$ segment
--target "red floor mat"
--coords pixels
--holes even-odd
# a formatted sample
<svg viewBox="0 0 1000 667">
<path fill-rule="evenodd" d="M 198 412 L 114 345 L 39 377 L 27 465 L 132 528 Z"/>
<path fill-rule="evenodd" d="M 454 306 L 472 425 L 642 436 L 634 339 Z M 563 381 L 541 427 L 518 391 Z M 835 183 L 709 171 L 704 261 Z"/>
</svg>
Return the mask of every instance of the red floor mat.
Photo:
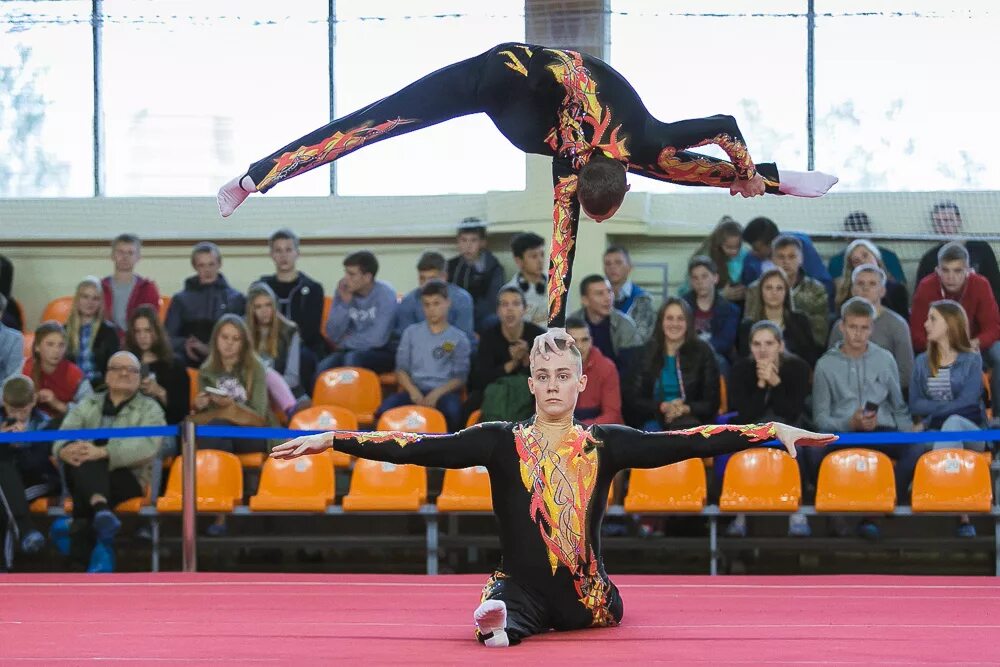
<svg viewBox="0 0 1000 667">
<path fill-rule="evenodd" d="M 484 649 L 473 638 L 471 616 L 486 576 L 266 575 L 215 574 L 57 575 L 11 575 L 0 578 L 0 664 L 84 664 L 189 665 L 202 663 L 323 665 L 404 663 L 459 664 L 522 662 L 553 664 L 633 663 L 790 664 L 1000 664 L 1000 581 L 995 578 L 850 576 L 808 577 L 615 577 L 625 601 L 625 618 L 620 628 L 546 634 L 509 649 Z"/>
</svg>

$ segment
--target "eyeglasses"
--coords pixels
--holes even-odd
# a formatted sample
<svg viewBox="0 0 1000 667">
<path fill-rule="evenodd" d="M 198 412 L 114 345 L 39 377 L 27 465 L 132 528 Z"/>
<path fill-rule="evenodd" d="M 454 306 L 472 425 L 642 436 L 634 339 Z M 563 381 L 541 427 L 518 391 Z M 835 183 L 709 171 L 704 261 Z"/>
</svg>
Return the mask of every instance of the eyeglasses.
<svg viewBox="0 0 1000 667">
<path fill-rule="evenodd" d="M 107 369 L 109 373 L 111 372 L 124 373 L 130 375 L 137 375 L 140 373 L 140 369 L 130 366 L 109 366 Z"/>
</svg>

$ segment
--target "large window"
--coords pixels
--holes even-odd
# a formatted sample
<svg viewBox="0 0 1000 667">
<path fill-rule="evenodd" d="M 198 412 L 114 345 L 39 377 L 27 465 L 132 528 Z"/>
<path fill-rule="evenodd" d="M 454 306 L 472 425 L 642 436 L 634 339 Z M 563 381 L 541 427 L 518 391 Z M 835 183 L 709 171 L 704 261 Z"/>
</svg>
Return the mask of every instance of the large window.
<svg viewBox="0 0 1000 667">
<path fill-rule="evenodd" d="M 93 194 L 93 88 L 90 27 L 91 5 L 90 1 L 70 0 L 60 3 L 21 1 L 0 2 L 0 154 L 0 197 L 85 196 Z"/>
<path fill-rule="evenodd" d="M 496 0 L 486 3 L 451 0 L 338 0 L 336 5 L 335 96 L 337 115 L 344 115 L 369 104 L 443 66 L 479 54 L 497 43 L 524 39 L 524 0 Z M 456 119 L 367 147 L 337 162 L 337 190 L 340 195 L 413 195 L 485 192 L 491 190 L 519 190 L 525 187 L 525 162 L 523 154 L 502 137 L 488 118 L 481 114 Z"/>
</svg>

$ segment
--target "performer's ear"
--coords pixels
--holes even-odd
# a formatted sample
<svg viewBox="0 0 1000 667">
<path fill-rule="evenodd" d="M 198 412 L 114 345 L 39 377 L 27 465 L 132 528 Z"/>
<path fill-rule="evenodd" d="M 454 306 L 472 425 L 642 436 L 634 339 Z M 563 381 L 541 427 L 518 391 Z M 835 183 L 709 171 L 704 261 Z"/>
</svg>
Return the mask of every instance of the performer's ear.
<svg viewBox="0 0 1000 667">
<path fill-rule="evenodd" d="M 584 374 L 579 375 L 578 392 L 582 394 L 585 390 L 588 382 L 588 376 Z"/>
</svg>

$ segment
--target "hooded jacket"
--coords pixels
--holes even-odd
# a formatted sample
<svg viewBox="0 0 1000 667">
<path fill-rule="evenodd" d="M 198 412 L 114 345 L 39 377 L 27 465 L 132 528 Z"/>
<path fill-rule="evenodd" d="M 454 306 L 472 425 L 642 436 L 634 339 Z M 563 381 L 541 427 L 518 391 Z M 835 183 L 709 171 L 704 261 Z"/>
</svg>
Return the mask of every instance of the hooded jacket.
<svg viewBox="0 0 1000 667">
<path fill-rule="evenodd" d="M 815 370 L 813 385 L 813 421 L 819 431 L 847 432 L 851 430 L 850 421 L 855 412 L 869 402 L 877 404 L 878 427 L 899 431 L 912 431 L 912 423 L 907 405 L 903 398 L 898 369 L 892 355 L 885 349 L 869 341 L 867 350 L 858 358 L 849 357 L 841 351 L 843 343 L 838 344 L 826 352 L 818 361 Z"/>
<path fill-rule="evenodd" d="M 173 296 L 166 318 L 165 327 L 175 353 L 185 359 L 184 346 L 186 338 L 192 335 L 204 343 L 208 343 L 215 323 L 223 314 L 231 313 L 243 316 L 247 307 L 244 295 L 229 286 L 221 272 L 212 284 L 201 284 L 197 275 L 186 278 L 183 290 Z"/>
</svg>

